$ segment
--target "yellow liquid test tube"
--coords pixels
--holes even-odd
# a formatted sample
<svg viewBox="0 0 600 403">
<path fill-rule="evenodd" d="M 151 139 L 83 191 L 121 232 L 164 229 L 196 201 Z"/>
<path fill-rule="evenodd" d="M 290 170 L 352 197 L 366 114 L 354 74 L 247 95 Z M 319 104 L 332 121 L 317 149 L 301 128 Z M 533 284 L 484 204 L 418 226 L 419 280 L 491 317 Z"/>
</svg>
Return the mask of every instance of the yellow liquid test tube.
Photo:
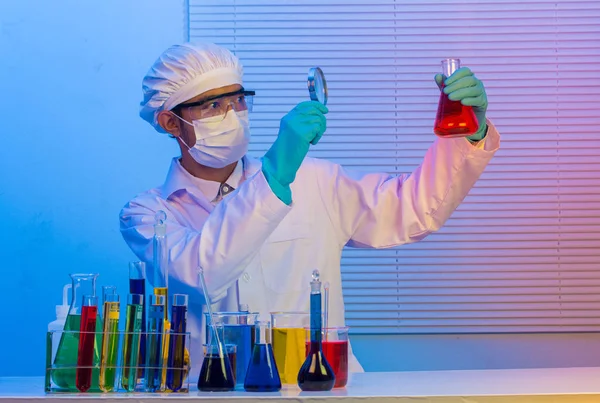
<svg viewBox="0 0 600 403">
<path fill-rule="evenodd" d="M 168 302 L 165 302 L 163 333 L 162 342 L 163 368 L 161 378 L 161 390 L 165 389 L 166 381 L 168 354 L 169 339 L 170 329 L 170 323 L 168 320 Z M 168 301 L 168 287 L 155 287 L 153 291 L 155 295 L 164 297 L 165 301 Z"/>
<path fill-rule="evenodd" d="M 118 330 L 120 309 L 119 299 L 119 295 L 105 295 L 103 328 L 100 367 L 99 387 L 102 392 L 110 392 L 114 390 L 116 378 L 119 340 Z"/>
<path fill-rule="evenodd" d="M 155 287 L 153 290 L 154 295 L 161 296 L 163 296 L 165 301 L 168 301 L 168 287 Z M 165 302 L 164 318 L 166 322 L 168 319 L 168 302 Z"/>
</svg>

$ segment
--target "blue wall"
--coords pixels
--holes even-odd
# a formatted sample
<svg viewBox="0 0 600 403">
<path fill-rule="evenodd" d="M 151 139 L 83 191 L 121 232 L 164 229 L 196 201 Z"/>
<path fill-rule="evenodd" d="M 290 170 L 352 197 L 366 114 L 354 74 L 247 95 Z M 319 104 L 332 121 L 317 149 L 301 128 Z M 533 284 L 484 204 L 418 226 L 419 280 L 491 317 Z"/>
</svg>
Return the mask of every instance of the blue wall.
<svg viewBox="0 0 600 403">
<path fill-rule="evenodd" d="M 138 117 L 142 78 L 151 64 L 165 48 L 184 39 L 184 10 L 182 1 L 162 0 L 140 0 L 89 2 L 71 1 L 48 1 L 0 1 L 0 108 L 2 119 L 0 142 L 0 270 L 3 276 L 2 299 L 11 303 L 0 308 L 4 323 L 0 336 L 0 376 L 43 374 L 44 336 L 48 323 L 55 318 L 54 306 L 60 302 L 62 285 L 70 281 L 68 275 L 72 272 L 100 272 L 98 287 L 112 283 L 122 290 L 126 289 L 127 265 L 134 257 L 122 240 L 118 228 L 118 214 L 121 207 L 135 194 L 163 182 L 171 157 L 178 152 L 173 141 L 160 135 Z M 29 362 L 22 360 L 25 351 Z"/>
</svg>

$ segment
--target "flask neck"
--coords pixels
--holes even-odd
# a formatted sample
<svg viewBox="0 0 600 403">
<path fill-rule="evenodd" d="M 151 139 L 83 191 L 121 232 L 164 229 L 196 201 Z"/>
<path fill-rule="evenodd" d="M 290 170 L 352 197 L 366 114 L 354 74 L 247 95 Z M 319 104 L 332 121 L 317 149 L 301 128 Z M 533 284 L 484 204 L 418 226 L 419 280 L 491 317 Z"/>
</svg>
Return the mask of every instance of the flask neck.
<svg viewBox="0 0 600 403">
<path fill-rule="evenodd" d="M 321 343 L 322 320 L 321 303 L 321 293 L 311 294 L 310 299 L 310 337 L 311 343 L 316 342 Z"/>
<path fill-rule="evenodd" d="M 321 340 L 317 341 L 313 341 L 311 336 L 311 340 L 309 346 L 309 350 L 310 354 L 319 353 L 317 352 L 322 352 L 322 342 Z"/>
<path fill-rule="evenodd" d="M 448 77 L 454 73 L 454 72 L 460 68 L 460 59 L 446 59 L 442 61 L 442 73 L 447 77 Z"/>
<path fill-rule="evenodd" d="M 271 344 L 271 327 L 269 321 L 256 321 L 255 324 L 255 344 Z"/>
</svg>

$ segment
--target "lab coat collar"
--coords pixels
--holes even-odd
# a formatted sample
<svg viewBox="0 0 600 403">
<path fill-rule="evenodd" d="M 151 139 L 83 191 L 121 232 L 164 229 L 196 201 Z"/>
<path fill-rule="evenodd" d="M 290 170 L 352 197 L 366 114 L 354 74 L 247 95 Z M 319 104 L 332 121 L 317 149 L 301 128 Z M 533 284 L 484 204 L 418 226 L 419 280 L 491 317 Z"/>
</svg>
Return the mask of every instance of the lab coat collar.
<svg viewBox="0 0 600 403">
<path fill-rule="evenodd" d="M 185 190 L 191 193 L 197 188 L 190 173 L 185 170 L 181 165 L 178 157 L 173 158 L 165 181 L 161 188 L 161 194 L 164 199 L 168 199 L 171 195 L 180 190 Z M 241 163 L 244 168 L 244 177 L 247 178 L 256 173 L 260 169 L 261 165 L 260 160 L 246 156 L 237 163 Z M 205 195 L 205 197 L 212 199 L 212 195 Z M 230 185 L 235 187 L 232 183 Z"/>
</svg>

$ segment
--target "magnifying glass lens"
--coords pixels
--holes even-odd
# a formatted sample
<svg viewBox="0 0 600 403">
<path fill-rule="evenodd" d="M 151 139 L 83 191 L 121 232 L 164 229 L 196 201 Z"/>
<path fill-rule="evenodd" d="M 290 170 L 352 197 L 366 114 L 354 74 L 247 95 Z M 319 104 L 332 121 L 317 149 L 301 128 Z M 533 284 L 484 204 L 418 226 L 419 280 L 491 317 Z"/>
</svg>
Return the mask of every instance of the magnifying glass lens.
<svg viewBox="0 0 600 403">
<path fill-rule="evenodd" d="M 328 93 L 326 81 L 324 75 L 322 71 L 319 67 L 314 67 L 309 70 L 308 77 L 308 87 L 311 100 L 320 102 L 324 105 L 328 104 L 327 103 L 328 97 Z"/>
</svg>

